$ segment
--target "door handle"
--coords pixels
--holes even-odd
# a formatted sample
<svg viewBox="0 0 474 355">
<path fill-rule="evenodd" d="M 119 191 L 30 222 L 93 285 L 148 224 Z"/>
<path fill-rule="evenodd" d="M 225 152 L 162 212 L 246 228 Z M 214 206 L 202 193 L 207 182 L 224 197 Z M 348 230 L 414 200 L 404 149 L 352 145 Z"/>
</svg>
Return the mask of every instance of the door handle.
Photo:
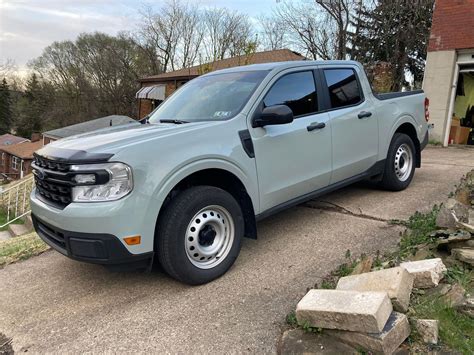
<svg viewBox="0 0 474 355">
<path fill-rule="evenodd" d="M 307 131 L 310 132 L 316 130 L 322 129 L 326 127 L 326 125 L 325 123 L 313 122 L 315 123 L 311 123 L 308 127 L 307 125 Z"/>
<path fill-rule="evenodd" d="M 367 111 L 363 111 L 359 113 L 358 116 L 359 119 L 368 118 L 372 116 L 372 113 Z"/>
</svg>

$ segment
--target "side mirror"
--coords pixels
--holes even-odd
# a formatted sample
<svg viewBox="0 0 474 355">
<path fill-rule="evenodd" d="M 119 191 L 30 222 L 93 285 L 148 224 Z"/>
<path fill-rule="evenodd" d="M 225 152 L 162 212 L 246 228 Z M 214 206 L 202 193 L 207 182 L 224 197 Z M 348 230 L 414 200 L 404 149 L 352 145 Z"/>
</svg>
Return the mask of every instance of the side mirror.
<svg viewBox="0 0 474 355">
<path fill-rule="evenodd" d="M 257 127 L 263 127 L 269 125 L 275 125 L 286 124 L 291 123 L 294 119 L 293 111 L 289 107 L 285 105 L 277 105 L 264 108 L 263 111 L 254 118 L 252 123 L 252 127 L 256 128 Z"/>
</svg>

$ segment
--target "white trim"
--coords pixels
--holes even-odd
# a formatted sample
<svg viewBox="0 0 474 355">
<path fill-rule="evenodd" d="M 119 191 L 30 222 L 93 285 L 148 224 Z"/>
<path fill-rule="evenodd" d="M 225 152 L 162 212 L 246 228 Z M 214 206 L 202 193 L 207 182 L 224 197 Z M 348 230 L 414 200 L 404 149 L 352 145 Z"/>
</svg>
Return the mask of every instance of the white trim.
<svg viewBox="0 0 474 355">
<path fill-rule="evenodd" d="M 458 80 L 459 76 L 460 68 L 463 65 L 470 65 L 474 64 L 474 60 L 472 61 L 468 61 L 456 62 L 453 81 L 452 87 L 451 96 L 448 109 L 448 116 L 446 121 L 445 132 L 445 136 L 443 142 L 443 147 L 448 147 L 449 143 L 449 139 L 450 129 L 452 121 L 452 117 L 454 110 Z"/>
</svg>

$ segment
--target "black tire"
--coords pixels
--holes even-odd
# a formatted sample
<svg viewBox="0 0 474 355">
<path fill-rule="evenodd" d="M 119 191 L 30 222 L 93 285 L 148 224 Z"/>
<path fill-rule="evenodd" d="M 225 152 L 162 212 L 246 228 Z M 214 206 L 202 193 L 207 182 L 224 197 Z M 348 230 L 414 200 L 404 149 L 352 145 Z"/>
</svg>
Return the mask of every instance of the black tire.
<svg viewBox="0 0 474 355">
<path fill-rule="evenodd" d="M 414 175 L 416 167 L 416 149 L 412 140 L 408 135 L 401 133 L 396 133 L 392 139 L 388 152 L 384 171 L 383 178 L 380 184 L 382 188 L 392 191 L 400 191 L 406 189 L 410 184 Z M 406 166 L 402 164 L 410 164 L 410 171 L 403 174 L 400 167 Z M 399 152 L 407 151 L 407 148 L 411 157 L 409 162 L 405 159 L 403 159 L 404 154 Z M 395 164 L 397 160 L 399 164 Z"/>
<path fill-rule="evenodd" d="M 223 275 L 232 266 L 239 254 L 244 233 L 244 219 L 240 206 L 230 193 L 218 188 L 209 186 L 195 186 L 182 192 L 170 201 L 160 216 L 155 233 L 156 254 L 163 269 L 172 277 L 186 284 L 197 285 L 209 282 Z M 213 246 L 214 241 L 225 240 L 229 240 L 230 230 L 234 230 L 232 242 L 225 244 L 226 255 L 220 258 L 209 256 L 211 267 L 206 269 L 202 268 L 207 261 L 195 260 L 196 254 L 192 254 L 188 250 L 200 251 Z M 201 229 L 193 234 L 195 238 L 189 236 L 194 225 Z M 199 213 L 203 214 L 202 220 L 194 217 Z M 203 234 L 211 228 L 211 235 Z M 212 213 L 203 213 L 204 208 Z M 219 228 L 213 227 L 216 220 Z M 202 240 L 212 245 L 201 244 Z M 194 244 L 189 246 L 191 238 Z M 220 216 L 218 207 L 223 212 Z M 226 225 L 224 219 L 229 220 Z M 216 233 L 216 229 L 223 233 Z M 213 261 L 216 265 L 212 266 Z"/>
</svg>

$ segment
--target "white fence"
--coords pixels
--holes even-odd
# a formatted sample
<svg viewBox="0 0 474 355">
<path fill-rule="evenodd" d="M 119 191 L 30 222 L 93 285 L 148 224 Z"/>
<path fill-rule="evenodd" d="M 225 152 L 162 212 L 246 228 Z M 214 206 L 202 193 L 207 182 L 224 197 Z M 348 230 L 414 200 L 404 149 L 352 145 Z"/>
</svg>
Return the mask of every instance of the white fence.
<svg viewBox="0 0 474 355">
<path fill-rule="evenodd" d="M 6 215 L 6 221 L 0 228 L 2 228 L 22 217 L 30 213 L 29 197 L 34 185 L 34 177 L 29 177 L 2 191 L 0 191 L 0 206 Z"/>
</svg>

